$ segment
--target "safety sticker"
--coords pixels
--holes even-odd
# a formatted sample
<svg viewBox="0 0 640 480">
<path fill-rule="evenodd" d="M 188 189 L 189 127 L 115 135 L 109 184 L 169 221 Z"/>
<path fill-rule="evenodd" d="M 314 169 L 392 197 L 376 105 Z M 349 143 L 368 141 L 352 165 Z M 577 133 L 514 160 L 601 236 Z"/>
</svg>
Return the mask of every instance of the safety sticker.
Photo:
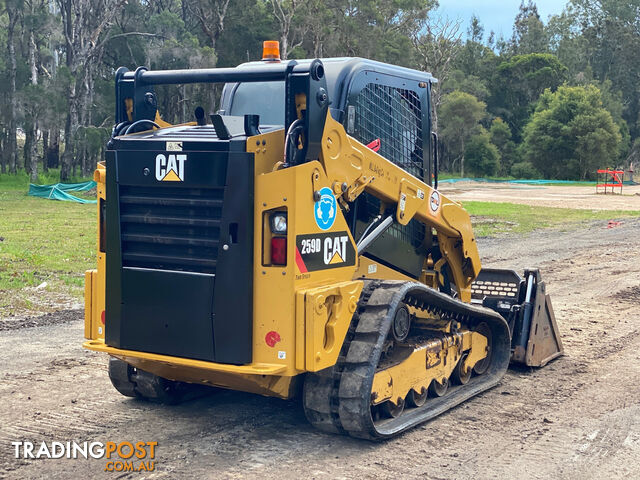
<svg viewBox="0 0 640 480">
<path fill-rule="evenodd" d="M 355 265 L 356 260 L 354 247 L 346 231 L 328 233 L 299 235 L 296 238 L 296 263 L 300 272 L 305 273 L 311 271 L 321 270 Z"/>
<path fill-rule="evenodd" d="M 329 187 L 325 187 L 319 190 L 320 198 L 314 203 L 314 215 L 316 223 L 321 230 L 329 230 L 334 224 L 337 213 L 337 203 L 332 191 Z"/>
<path fill-rule="evenodd" d="M 434 190 L 431 194 L 429 203 L 430 205 L 431 212 L 434 214 L 438 212 L 440 206 L 441 200 L 441 199 L 440 195 L 438 191 Z"/>
</svg>

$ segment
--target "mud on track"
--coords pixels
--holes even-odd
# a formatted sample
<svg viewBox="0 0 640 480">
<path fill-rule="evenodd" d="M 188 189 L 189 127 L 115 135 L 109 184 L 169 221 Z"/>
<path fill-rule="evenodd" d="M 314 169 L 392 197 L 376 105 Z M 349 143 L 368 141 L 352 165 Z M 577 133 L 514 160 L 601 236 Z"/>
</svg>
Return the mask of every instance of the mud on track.
<svg viewBox="0 0 640 480">
<path fill-rule="evenodd" d="M 7 327 L 0 335 L 0 478 L 262 478 L 471 478 L 566 479 L 640 478 L 640 297 L 640 220 L 627 220 L 618 228 L 606 229 L 603 221 L 573 232 L 544 231 L 525 236 L 482 240 L 479 245 L 486 265 L 518 268 L 539 265 L 549 286 L 567 354 L 542 370 L 512 369 L 498 387 L 390 442 L 376 444 L 315 432 L 306 422 L 300 404 L 235 392 L 218 391 L 208 397 L 171 408 L 123 398 L 111 386 L 106 373 L 106 356 L 80 349 L 83 334 L 82 311 L 63 312 L 51 317 L 25 320 L 18 329 Z M 72 441 L 157 441 L 156 470 L 150 474 L 120 474 L 104 472 L 105 460 L 18 460 L 14 458 L 10 441 Z"/>
</svg>

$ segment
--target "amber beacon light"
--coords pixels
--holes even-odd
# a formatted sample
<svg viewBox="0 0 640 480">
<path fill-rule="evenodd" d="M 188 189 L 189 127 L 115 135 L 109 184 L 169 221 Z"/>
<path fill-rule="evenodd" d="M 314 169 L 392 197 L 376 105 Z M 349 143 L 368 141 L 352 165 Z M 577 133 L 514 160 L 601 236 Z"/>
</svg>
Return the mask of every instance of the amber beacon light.
<svg viewBox="0 0 640 480">
<path fill-rule="evenodd" d="M 280 56 L 279 41 L 263 41 L 263 50 L 262 61 L 281 61 Z"/>
</svg>

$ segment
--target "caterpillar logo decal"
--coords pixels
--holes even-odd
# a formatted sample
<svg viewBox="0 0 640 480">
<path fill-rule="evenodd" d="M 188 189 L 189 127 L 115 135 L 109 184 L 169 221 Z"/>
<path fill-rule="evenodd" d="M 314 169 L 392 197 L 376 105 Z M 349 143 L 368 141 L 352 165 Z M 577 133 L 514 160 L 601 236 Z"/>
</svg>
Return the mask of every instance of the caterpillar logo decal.
<svg viewBox="0 0 640 480">
<path fill-rule="evenodd" d="M 158 154 L 156 157 L 155 172 L 157 181 L 173 181 L 180 182 L 184 181 L 184 164 L 187 160 L 187 154 L 169 154 L 168 156 L 164 154 Z"/>
<path fill-rule="evenodd" d="M 312 271 L 328 269 L 355 265 L 356 261 L 354 247 L 346 231 L 328 233 L 299 235 L 296 238 L 296 263 L 300 272 L 304 273 Z"/>
</svg>

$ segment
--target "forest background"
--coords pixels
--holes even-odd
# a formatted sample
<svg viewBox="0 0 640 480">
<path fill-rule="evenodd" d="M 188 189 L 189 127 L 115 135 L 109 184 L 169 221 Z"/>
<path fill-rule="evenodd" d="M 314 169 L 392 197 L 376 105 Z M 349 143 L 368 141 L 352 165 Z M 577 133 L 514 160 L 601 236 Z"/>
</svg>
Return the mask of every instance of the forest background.
<svg viewBox="0 0 640 480">
<path fill-rule="evenodd" d="M 441 169 L 456 175 L 583 180 L 594 179 L 596 168 L 640 165 L 640 0 L 570 0 L 561 14 L 541 19 L 534 1 L 522 2 L 508 39 L 485 31 L 480 19 L 474 16 L 468 25 L 448 16 L 433 0 L 0 0 L 0 161 L 0 174 L 28 174 L 33 183 L 42 175 L 58 174 L 61 182 L 89 175 L 102 155 L 114 121 L 114 74 L 117 67 L 162 69 L 224 67 L 260 59 L 262 40 L 279 39 L 282 59 L 358 56 L 430 72 L 440 80 L 434 91 L 434 126 L 440 134 Z M 210 86 L 166 86 L 158 106 L 165 120 L 173 123 L 190 119 L 193 105 L 204 104 L 210 112 L 218 109 Z"/>
</svg>

